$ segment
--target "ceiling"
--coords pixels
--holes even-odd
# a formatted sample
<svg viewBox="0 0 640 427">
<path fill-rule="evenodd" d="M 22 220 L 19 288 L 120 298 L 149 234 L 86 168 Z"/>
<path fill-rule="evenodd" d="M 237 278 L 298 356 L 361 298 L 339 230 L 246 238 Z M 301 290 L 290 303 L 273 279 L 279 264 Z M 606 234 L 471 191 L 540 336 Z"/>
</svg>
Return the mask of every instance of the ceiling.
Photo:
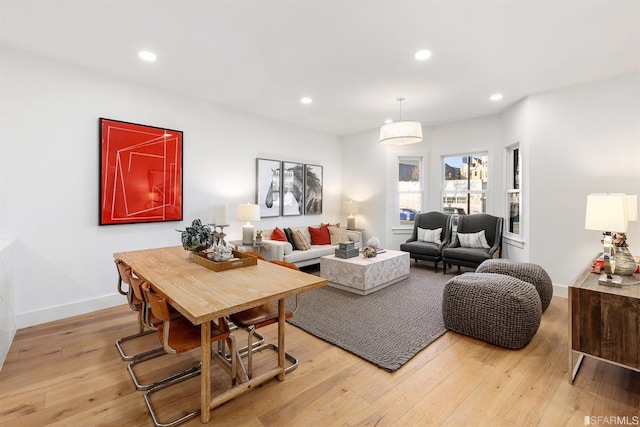
<svg viewBox="0 0 640 427">
<path fill-rule="evenodd" d="M 404 97 L 402 119 L 418 120 L 428 126 L 499 113 L 516 101 L 531 94 L 640 70 L 640 1 L 402 1 L 330 0 L 246 1 L 120 1 L 0 0 L 0 44 L 138 82 L 205 99 L 211 102 L 330 134 L 345 135 L 379 127 L 385 119 L 399 120 L 399 105 L 395 98 Z M 136 54 L 143 49 L 154 51 L 159 59 L 153 63 L 142 62 Z M 432 58 L 419 63 L 413 56 L 418 49 L 430 49 Z M 503 99 L 497 102 L 488 100 L 493 93 L 503 93 Z M 299 103 L 304 95 L 314 99 L 310 106 Z"/>
</svg>

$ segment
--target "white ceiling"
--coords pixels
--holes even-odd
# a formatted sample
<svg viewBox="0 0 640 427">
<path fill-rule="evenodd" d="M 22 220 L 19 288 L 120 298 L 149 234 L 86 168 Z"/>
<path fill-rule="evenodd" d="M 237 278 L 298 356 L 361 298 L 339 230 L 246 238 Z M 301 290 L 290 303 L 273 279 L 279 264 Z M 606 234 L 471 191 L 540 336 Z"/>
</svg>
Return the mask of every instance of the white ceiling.
<svg viewBox="0 0 640 427">
<path fill-rule="evenodd" d="M 404 97 L 403 119 L 419 120 L 427 126 L 498 113 L 526 95 L 640 70 L 640 1 L 408 1 L 324 0 L 252 1 L 121 1 L 0 0 L 0 44 L 211 101 L 314 130 L 341 135 L 377 128 L 386 118 L 399 119 L 397 97 Z M 136 57 L 140 49 L 153 50 L 158 56 L 156 63 L 144 63 Z M 418 49 L 430 49 L 434 55 L 423 63 L 412 57 Z M 491 102 L 488 97 L 497 91 L 505 95 L 500 102 Z M 302 96 L 313 97 L 313 104 L 304 107 L 299 101 Z"/>
</svg>

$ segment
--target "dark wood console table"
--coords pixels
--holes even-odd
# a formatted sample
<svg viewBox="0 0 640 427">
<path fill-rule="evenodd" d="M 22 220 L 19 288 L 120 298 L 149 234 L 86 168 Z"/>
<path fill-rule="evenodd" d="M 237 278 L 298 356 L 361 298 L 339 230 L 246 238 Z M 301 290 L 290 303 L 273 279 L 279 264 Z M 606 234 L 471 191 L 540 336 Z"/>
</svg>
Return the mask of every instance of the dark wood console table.
<svg viewBox="0 0 640 427">
<path fill-rule="evenodd" d="M 585 355 L 640 372 L 640 284 L 624 286 L 625 283 L 640 283 L 640 274 L 623 277 L 623 287 L 612 287 L 598 284 L 599 274 L 594 274 L 590 263 L 582 272 L 574 284 L 569 287 L 569 382 L 573 383 Z"/>
</svg>

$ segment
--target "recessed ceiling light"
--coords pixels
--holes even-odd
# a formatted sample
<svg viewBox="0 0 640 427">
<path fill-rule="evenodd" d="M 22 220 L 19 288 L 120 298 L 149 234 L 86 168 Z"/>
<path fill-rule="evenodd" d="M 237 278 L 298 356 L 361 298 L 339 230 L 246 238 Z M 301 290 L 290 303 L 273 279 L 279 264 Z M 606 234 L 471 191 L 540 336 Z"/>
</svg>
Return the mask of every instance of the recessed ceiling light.
<svg viewBox="0 0 640 427">
<path fill-rule="evenodd" d="M 151 62 L 155 61 L 157 58 L 156 54 L 152 53 L 154 52 L 146 51 L 140 51 L 138 54 L 139 57 L 143 60 Z"/>
<path fill-rule="evenodd" d="M 490 98 L 490 100 L 495 101 L 497 101 L 503 98 L 503 95 L 501 94 L 493 94 Z"/>
<path fill-rule="evenodd" d="M 305 97 L 301 98 L 300 102 L 303 104 L 310 104 L 312 103 L 312 99 L 309 97 Z"/>
<path fill-rule="evenodd" d="M 422 61 L 427 59 L 431 57 L 432 53 L 430 50 L 419 50 L 414 54 L 415 59 Z"/>
</svg>

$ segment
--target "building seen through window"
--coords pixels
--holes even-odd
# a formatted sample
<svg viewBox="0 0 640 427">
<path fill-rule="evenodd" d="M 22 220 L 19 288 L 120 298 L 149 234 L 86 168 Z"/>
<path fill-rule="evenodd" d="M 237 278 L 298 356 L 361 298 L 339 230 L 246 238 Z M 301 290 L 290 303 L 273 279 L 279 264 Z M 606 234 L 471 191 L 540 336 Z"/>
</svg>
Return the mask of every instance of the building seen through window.
<svg viewBox="0 0 640 427">
<path fill-rule="evenodd" d="M 448 213 L 467 214 L 482 213 L 486 212 L 487 189 L 488 179 L 488 155 L 485 153 L 477 153 L 460 156 L 443 157 L 443 162 L 444 176 L 442 190 L 443 213 Z"/>
</svg>

